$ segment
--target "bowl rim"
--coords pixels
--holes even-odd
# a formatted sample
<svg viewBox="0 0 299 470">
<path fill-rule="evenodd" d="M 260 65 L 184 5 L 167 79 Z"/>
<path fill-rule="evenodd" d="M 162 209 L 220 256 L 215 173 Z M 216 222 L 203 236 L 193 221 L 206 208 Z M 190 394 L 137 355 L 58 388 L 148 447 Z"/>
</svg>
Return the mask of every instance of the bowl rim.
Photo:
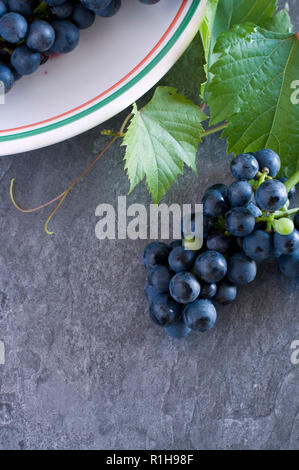
<svg viewBox="0 0 299 470">
<path fill-rule="evenodd" d="M 0 136 L 0 155 L 5 155 L 22 151 L 18 141 L 26 142 L 25 150 L 43 147 L 72 137 L 100 124 L 125 108 L 149 90 L 171 67 L 184 51 L 198 30 L 199 22 L 203 18 L 203 13 L 207 0 L 181 0 L 177 13 L 164 33 L 158 41 L 142 60 L 117 82 L 95 97 L 70 110 L 42 121 L 8 129 L 0 129 Z M 118 100 L 126 95 L 123 106 L 119 103 L 109 112 L 103 113 L 103 120 L 99 115 L 96 119 L 90 120 L 80 127 L 75 125 L 86 118 Z M 154 73 L 155 69 L 174 47 L 187 29 L 189 29 L 187 37 L 179 46 L 173 55 L 166 64 Z M 140 85 L 134 94 L 130 93 L 138 83 Z M 63 132 L 69 125 L 75 126 L 67 132 Z M 151 72 L 153 77 L 147 79 Z M 32 138 L 39 139 L 33 143 Z M 15 151 L 11 144 L 15 144 Z M 56 131 L 55 137 L 52 131 Z M 45 138 L 46 133 L 50 134 Z"/>
</svg>

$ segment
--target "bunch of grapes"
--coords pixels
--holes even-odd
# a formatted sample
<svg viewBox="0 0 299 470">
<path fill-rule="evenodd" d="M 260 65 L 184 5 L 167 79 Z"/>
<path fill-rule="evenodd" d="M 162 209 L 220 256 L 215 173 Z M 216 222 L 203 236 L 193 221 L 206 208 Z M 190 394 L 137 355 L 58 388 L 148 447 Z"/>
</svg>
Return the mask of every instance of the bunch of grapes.
<svg viewBox="0 0 299 470">
<path fill-rule="evenodd" d="M 36 71 L 39 66 L 47 61 L 48 57 L 53 54 L 59 54 L 71 52 L 78 44 L 80 34 L 79 30 L 88 28 L 94 23 L 96 15 L 102 17 L 110 17 L 116 14 L 121 6 L 121 0 L 46 0 L 42 1 L 38 0 L 0 0 L 0 80 L 6 94 L 21 76 L 31 74 Z M 155 4 L 160 0 L 138 0 L 144 4 Z"/>
<path fill-rule="evenodd" d="M 193 251 L 194 241 L 190 239 L 190 233 L 194 233 L 194 213 L 189 221 L 189 227 L 182 223 L 182 240 L 176 240 L 169 245 L 159 242 L 153 242 L 146 246 L 142 258 L 144 266 L 148 269 L 148 276 L 145 292 L 150 304 L 150 316 L 155 323 L 165 328 L 166 332 L 172 336 L 181 338 L 187 335 L 193 330 L 204 332 L 209 330 L 215 325 L 217 315 L 214 303 L 226 305 L 234 301 L 237 295 L 237 288 L 253 281 L 256 276 L 258 263 L 271 258 L 276 259 L 283 275 L 299 280 L 299 210 L 289 208 L 290 201 L 294 196 L 296 190 L 294 186 L 288 193 L 285 184 L 286 179 L 282 177 L 275 179 L 281 165 L 279 156 L 271 150 L 264 149 L 252 154 L 241 154 L 232 160 L 231 171 L 235 181 L 229 186 L 222 184 L 215 184 L 207 189 L 202 199 L 203 209 L 203 246 L 197 251 Z"/>
</svg>

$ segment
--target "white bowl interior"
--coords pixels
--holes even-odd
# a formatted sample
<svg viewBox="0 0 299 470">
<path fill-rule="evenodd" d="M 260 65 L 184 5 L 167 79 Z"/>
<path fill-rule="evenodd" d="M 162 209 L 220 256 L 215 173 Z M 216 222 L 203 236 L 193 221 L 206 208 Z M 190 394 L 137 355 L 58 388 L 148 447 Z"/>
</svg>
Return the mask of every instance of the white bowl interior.
<svg viewBox="0 0 299 470">
<path fill-rule="evenodd" d="M 137 0 L 123 0 L 121 9 L 116 16 L 107 19 L 97 17 L 95 24 L 87 30 L 82 31 L 79 45 L 72 53 L 53 57 L 34 74 L 23 78 L 17 82 L 12 90 L 6 96 L 5 104 L 0 107 L 0 129 L 6 129 L 15 128 L 48 119 L 71 110 L 94 98 L 117 82 L 135 67 L 151 50 L 164 33 L 177 13 L 182 0 L 161 0 L 158 4 L 150 6 L 143 5 Z"/>
</svg>

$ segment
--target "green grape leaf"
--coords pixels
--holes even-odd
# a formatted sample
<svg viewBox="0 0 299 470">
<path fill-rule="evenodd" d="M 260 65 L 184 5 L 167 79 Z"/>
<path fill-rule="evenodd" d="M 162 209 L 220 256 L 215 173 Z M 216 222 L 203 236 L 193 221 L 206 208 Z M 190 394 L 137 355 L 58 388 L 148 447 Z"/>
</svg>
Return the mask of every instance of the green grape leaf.
<svg viewBox="0 0 299 470">
<path fill-rule="evenodd" d="M 278 12 L 275 16 L 268 21 L 267 21 L 262 25 L 264 29 L 280 33 L 288 33 L 292 31 L 293 26 L 291 22 L 291 19 L 287 10 L 283 9 Z"/>
<path fill-rule="evenodd" d="M 220 0 L 215 9 L 215 0 L 209 0 L 208 8 L 207 12 L 209 29 L 208 33 L 202 35 L 202 41 L 204 46 L 207 65 L 206 69 L 207 73 L 207 83 L 209 83 L 213 77 L 210 71 L 211 67 L 218 57 L 214 50 L 216 42 L 221 33 L 229 30 L 236 25 L 247 22 L 251 22 L 267 29 L 268 24 L 272 29 L 276 23 L 272 23 L 277 4 L 277 0 Z M 206 101 L 208 100 L 208 95 L 206 92 L 204 83 L 201 93 L 201 97 Z M 204 24 L 204 30 L 207 29 Z"/>
<path fill-rule="evenodd" d="M 298 167 L 299 149 L 299 107 L 296 88 L 299 71 L 299 35 L 276 33 L 259 28 L 252 24 L 245 24 L 234 27 L 231 31 L 222 34 L 216 45 L 215 50 L 219 57 L 211 70 L 214 75 L 213 79 L 207 88 L 210 95 L 209 103 L 211 115 L 211 123 L 215 124 L 224 120 L 228 121 L 228 126 L 222 135 L 228 138 L 228 151 L 235 154 L 253 151 L 263 148 L 270 148 L 276 151 L 280 156 L 285 169 L 286 173 L 293 173 Z"/>
<path fill-rule="evenodd" d="M 125 166 L 130 182 L 130 193 L 145 176 L 149 190 L 152 195 L 154 203 L 158 203 L 168 189 L 177 178 L 178 174 L 182 174 L 184 163 L 197 172 L 195 163 L 198 144 L 201 140 L 203 130 L 200 122 L 206 119 L 199 107 L 181 95 L 177 94 L 176 89 L 169 87 L 158 87 L 151 101 L 139 111 L 135 103 L 133 107 L 133 116 L 124 137 L 122 145 L 126 146 L 125 161 Z"/>
</svg>

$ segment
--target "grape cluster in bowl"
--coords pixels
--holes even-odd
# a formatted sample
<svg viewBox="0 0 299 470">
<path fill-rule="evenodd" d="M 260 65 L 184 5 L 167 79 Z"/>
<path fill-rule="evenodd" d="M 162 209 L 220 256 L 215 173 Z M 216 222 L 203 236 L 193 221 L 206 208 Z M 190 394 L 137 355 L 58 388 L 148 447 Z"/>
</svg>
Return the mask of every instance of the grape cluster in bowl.
<svg viewBox="0 0 299 470">
<path fill-rule="evenodd" d="M 72 51 L 77 46 L 80 36 L 79 30 L 89 28 L 94 22 L 96 16 L 105 17 L 110 17 L 116 14 L 121 6 L 121 0 L 0 0 L 0 71 L 1 93 L 9 91 L 20 77 L 31 74 L 36 71 L 41 64 L 45 63 L 50 55 L 67 53 Z M 144 4 L 155 4 L 160 0 L 138 0 Z"/>
<path fill-rule="evenodd" d="M 264 149 L 252 154 L 241 154 L 232 160 L 231 171 L 235 181 L 229 186 L 222 184 L 215 184 L 206 190 L 202 199 L 203 209 L 203 245 L 197 252 L 189 248 L 195 245 L 189 235 L 194 229 L 194 213 L 190 220 L 189 228 L 182 223 L 182 240 L 173 241 L 170 245 L 160 242 L 153 242 L 145 247 L 142 257 L 143 264 L 148 269 L 148 275 L 145 292 L 150 304 L 150 316 L 157 325 L 164 327 L 168 334 L 181 339 L 193 330 L 203 332 L 210 330 L 215 324 L 217 316 L 215 304 L 227 305 L 236 299 L 238 287 L 252 282 L 256 276 L 258 263 L 270 258 L 277 259 L 279 267 L 283 274 L 290 278 L 299 279 L 299 211 L 291 210 L 289 204 L 296 191 L 294 186 L 288 193 L 285 184 L 286 179 L 282 177 L 275 179 L 281 165 L 279 156 L 271 150 Z"/>
</svg>

